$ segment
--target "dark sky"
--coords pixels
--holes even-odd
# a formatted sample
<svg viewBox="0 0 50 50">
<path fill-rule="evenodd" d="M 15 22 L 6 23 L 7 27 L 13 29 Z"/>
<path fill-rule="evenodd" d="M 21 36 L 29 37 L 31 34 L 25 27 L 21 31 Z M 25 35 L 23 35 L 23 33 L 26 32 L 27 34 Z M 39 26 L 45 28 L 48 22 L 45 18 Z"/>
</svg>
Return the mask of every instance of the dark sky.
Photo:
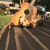
<svg viewBox="0 0 50 50">
<path fill-rule="evenodd" d="M 42 4 L 42 5 L 46 5 L 49 10 L 50 8 L 50 0 L 40 0 Z M 11 1 L 18 3 L 19 3 L 19 0 L 0 0 L 1 1 L 6 1 L 13 2 Z M 29 3 L 31 0 L 28 0 Z"/>
</svg>

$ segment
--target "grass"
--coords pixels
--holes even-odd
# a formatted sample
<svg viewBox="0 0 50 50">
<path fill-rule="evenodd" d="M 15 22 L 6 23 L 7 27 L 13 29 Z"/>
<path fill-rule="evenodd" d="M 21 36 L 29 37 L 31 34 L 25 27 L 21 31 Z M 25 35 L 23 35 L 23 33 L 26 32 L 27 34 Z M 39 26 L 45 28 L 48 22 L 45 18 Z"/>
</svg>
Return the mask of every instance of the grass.
<svg viewBox="0 0 50 50">
<path fill-rule="evenodd" d="M 11 21 L 11 17 L 7 15 L 0 15 L 0 28 L 1 30 L 3 26 L 7 24 Z"/>
</svg>

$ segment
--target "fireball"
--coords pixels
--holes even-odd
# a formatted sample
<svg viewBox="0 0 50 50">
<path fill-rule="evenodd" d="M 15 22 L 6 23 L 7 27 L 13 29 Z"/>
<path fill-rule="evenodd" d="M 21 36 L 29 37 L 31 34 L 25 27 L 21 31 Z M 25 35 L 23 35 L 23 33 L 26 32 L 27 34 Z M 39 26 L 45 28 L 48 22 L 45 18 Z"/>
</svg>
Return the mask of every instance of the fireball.
<svg viewBox="0 0 50 50">
<path fill-rule="evenodd" d="M 11 22 L 12 23 L 15 25 L 19 25 L 20 23 L 19 22 L 21 22 L 26 23 L 24 22 L 25 16 L 24 11 L 29 7 L 29 3 L 26 2 L 24 3 L 23 4 L 19 11 L 15 13 L 12 17 Z M 21 21 L 19 21 L 19 20 L 20 20 Z"/>
</svg>

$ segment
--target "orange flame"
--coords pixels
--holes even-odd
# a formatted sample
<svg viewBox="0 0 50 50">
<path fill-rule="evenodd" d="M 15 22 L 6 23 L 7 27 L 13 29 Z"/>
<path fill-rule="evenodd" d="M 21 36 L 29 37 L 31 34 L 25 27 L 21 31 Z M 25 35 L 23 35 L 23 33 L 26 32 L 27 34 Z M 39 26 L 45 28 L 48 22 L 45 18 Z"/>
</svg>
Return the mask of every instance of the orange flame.
<svg viewBox="0 0 50 50">
<path fill-rule="evenodd" d="M 30 21 L 26 19 L 24 12 L 30 5 L 30 4 L 26 2 L 24 3 L 23 4 L 20 9 L 20 11 L 16 12 L 12 17 L 11 22 L 15 25 L 19 25 L 19 19 L 21 18 L 21 22 L 20 20 L 21 23 L 22 21 L 24 26 L 29 25 L 29 23 L 33 23 L 31 24 L 35 27 L 36 26 L 37 18 L 36 19 L 37 8 L 33 6 L 30 17 L 31 17 L 31 20 Z M 25 18 L 25 22 L 24 20 Z"/>
<path fill-rule="evenodd" d="M 12 16 L 11 23 L 15 24 L 13 25 L 18 25 L 19 23 L 19 18 L 21 17 L 23 21 L 23 18 L 25 18 L 24 10 L 25 10 L 29 7 L 29 3 L 25 2 L 24 4 L 23 2 L 22 8 L 21 6 L 20 11 L 17 12 Z"/>
</svg>

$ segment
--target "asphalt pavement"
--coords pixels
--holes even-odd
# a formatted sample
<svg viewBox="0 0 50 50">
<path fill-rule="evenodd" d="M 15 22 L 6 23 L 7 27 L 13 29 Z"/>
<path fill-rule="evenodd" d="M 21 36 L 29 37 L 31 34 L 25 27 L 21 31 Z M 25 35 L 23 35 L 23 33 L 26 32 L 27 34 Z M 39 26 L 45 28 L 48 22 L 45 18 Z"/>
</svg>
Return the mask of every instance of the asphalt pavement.
<svg viewBox="0 0 50 50">
<path fill-rule="evenodd" d="M 8 26 L 2 34 L 2 36 L 0 35 L 1 36 L 0 41 L 0 50 L 50 50 L 50 29 L 48 29 L 45 27 L 38 27 L 34 29 L 35 28 L 31 28 L 19 27 L 13 27 L 9 29 L 8 30 Z"/>
</svg>

